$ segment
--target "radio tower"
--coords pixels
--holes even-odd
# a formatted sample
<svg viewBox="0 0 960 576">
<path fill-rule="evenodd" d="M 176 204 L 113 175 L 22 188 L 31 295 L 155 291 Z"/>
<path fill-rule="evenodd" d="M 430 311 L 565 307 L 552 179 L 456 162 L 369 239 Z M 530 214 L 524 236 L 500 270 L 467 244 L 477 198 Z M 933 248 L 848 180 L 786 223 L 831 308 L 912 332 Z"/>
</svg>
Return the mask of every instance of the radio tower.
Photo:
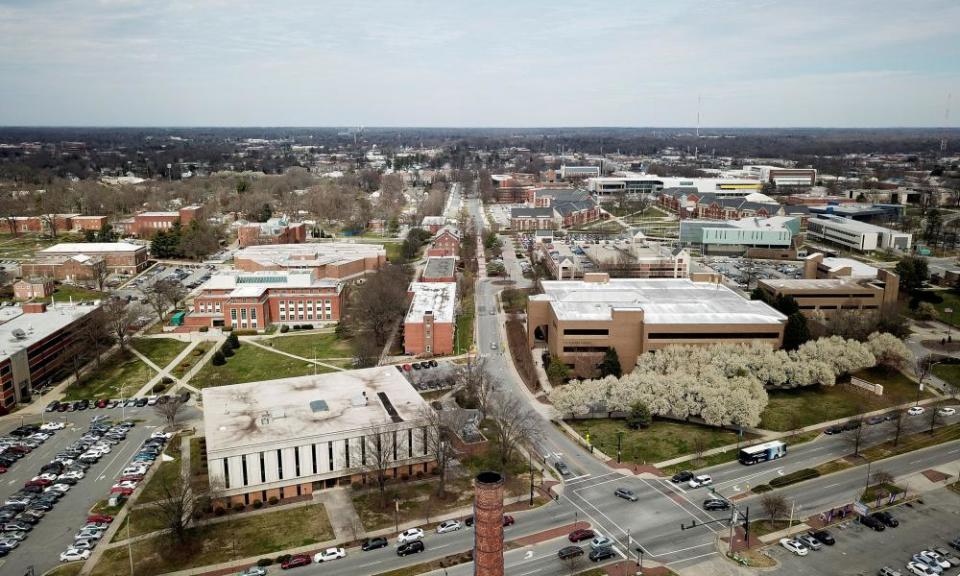
<svg viewBox="0 0 960 576">
<path fill-rule="evenodd" d="M 701 109 L 702 99 L 701 95 L 698 95 L 697 121 L 696 130 L 696 137 L 699 138 L 700 136 L 700 129 Z"/>
<path fill-rule="evenodd" d="M 950 107 L 952 94 L 948 93 L 947 98 L 947 102 L 946 106 L 945 115 L 944 127 L 945 129 L 949 127 Z M 946 131 L 940 142 L 940 152 L 941 158 L 946 152 L 947 146 L 947 142 Z"/>
</svg>

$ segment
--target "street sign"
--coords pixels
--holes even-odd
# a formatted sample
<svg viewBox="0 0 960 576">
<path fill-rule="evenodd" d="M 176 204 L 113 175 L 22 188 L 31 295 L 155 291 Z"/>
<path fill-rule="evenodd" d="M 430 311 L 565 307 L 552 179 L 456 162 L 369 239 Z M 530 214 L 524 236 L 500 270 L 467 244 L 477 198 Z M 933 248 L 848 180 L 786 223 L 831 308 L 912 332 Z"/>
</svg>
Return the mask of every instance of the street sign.
<svg viewBox="0 0 960 576">
<path fill-rule="evenodd" d="M 864 516 L 868 514 L 868 506 L 859 501 L 854 504 L 854 510 L 858 515 Z"/>
</svg>

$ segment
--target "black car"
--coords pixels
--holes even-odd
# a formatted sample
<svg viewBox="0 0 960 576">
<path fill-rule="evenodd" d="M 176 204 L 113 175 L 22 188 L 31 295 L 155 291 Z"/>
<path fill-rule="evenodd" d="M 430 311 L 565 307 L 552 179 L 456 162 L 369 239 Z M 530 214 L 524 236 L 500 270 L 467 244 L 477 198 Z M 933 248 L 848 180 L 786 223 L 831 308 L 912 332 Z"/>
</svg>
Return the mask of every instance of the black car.
<svg viewBox="0 0 960 576">
<path fill-rule="evenodd" d="M 730 504 L 727 500 L 713 498 L 712 499 L 708 499 L 703 502 L 703 506 L 704 510 L 711 511 L 718 511 L 727 510 L 730 508 Z"/>
<path fill-rule="evenodd" d="M 557 554 L 558 554 L 559 559 L 563 560 L 567 560 L 567 559 L 581 556 L 584 552 L 582 548 L 578 546 L 567 546 L 560 549 Z"/>
<path fill-rule="evenodd" d="M 950 540 L 949 545 L 956 550 L 960 550 L 960 537 Z"/>
<path fill-rule="evenodd" d="M 468 527 L 472 527 L 474 523 L 474 518 L 473 516 L 469 516 L 464 519 L 464 525 Z"/>
<path fill-rule="evenodd" d="M 823 433 L 827 435 L 834 435 L 843 432 L 843 428 L 841 426 L 835 425 L 829 427 L 825 429 Z"/>
<path fill-rule="evenodd" d="M 45 411 L 46 412 L 52 412 L 56 411 L 60 404 L 60 402 L 58 401 L 52 401 L 46 406 Z"/>
<path fill-rule="evenodd" d="M 389 545 L 389 543 L 387 539 L 383 537 L 377 537 L 375 538 L 367 539 L 360 548 L 364 551 L 368 551 L 377 549 L 385 547 Z"/>
<path fill-rule="evenodd" d="M 886 526 L 883 522 L 871 516 L 861 516 L 860 519 L 861 524 L 879 532 L 885 530 Z"/>
<path fill-rule="evenodd" d="M 401 545 L 397 548 L 397 556 L 404 556 L 416 553 L 423 552 L 425 549 L 423 542 L 418 540 L 418 541 L 409 542 Z"/>
<path fill-rule="evenodd" d="M 690 471 L 684 470 L 674 475 L 670 480 L 674 483 L 682 483 L 687 482 L 693 478 L 694 474 Z"/>
<path fill-rule="evenodd" d="M 829 531 L 825 530 L 819 530 L 810 532 L 810 536 L 811 535 L 823 544 L 831 546 L 835 544 L 835 540 Z"/>
<path fill-rule="evenodd" d="M 143 407 L 147 405 L 148 403 L 148 399 L 146 398 L 139 398 L 136 402 L 136 406 L 139 407 Z"/>
<path fill-rule="evenodd" d="M 40 469 L 40 473 L 50 472 L 58 474 L 62 474 L 65 467 L 62 463 L 58 462 L 52 462 L 42 466 Z"/>
<path fill-rule="evenodd" d="M 875 425 L 883 422 L 885 417 L 881 416 L 877 415 L 878 416 L 872 416 L 865 419 L 865 422 L 869 425 Z"/>
<path fill-rule="evenodd" d="M 894 518 L 889 512 L 885 511 L 881 511 L 879 512 L 874 512 L 871 516 L 882 522 L 886 527 L 894 528 L 899 526 L 899 521 Z"/>
<path fill-rule="evenodd" d="M 594 562 L 598 562 L 604 560 L 615 557 L 615 553 L 611 547 L 605 547 L 591 551 L 589 555 L 589 559 Z"/>
<path fill-rule="evenodd" d="M 848 431 L 855 430 L 861 427 L 861 424 L 859 420 L 852 420 L 844 423 L 843 428 L 844 431 Z"/>
</svg>

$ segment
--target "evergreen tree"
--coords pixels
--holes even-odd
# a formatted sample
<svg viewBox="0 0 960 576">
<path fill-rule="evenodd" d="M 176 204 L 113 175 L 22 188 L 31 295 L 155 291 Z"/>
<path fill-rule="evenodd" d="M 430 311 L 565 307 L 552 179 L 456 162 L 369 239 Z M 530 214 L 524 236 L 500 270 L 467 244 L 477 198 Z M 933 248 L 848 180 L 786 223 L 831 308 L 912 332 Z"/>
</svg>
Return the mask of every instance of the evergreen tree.
<svg viewBox="0 0 960 576">
<path fill-rule="evenodd" d="M 810 339 L 810 333 L 805 316 L 799 311 L 789 315 L 784 331 L 783 346 L 784 350 L 794 350 Z"/>
<path fill-rule="evenodd" d="M 211 363 L 215 366 L 223 366 L 226 362 L 226 358 L 223 353 L 219 350 L 217 350 L 211 360 Z"/>
<path fill-rule="evenodd" d="M 600 371 L 600 376 L 603 377 L 612 375 L 618 378 L 622 376 L 622 371 L 619 359 L 618 354 L 615 348 L 609 347 L 605 352 L 604 358 L 599 367 Z"/>
<path fill-rule="evenodd" d="M 240 342 L 238 337 L 235 332 L 231 332 L 227 338 L 226 342 L 232 349 L 236 349 L 240 347 Z"/>
<path fill-rule="evenodd" d="M 643 403 L 638 401 L 631 405 L 630 411 L 626 418 L 626 424 L 631 428 L 644 428 L 650 425 L 652 418 L 649 408 Z"/>
</svg>

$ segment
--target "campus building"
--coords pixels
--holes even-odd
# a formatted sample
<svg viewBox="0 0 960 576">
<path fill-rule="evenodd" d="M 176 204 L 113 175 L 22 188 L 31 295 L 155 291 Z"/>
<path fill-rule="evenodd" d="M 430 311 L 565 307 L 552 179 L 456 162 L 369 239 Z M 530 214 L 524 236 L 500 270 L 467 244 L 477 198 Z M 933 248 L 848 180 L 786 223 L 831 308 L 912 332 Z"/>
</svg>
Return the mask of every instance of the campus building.
<svg viewBox="0 0 960 576">
<path fill-rule="evenodd" d="M 284 218 L 271 218 L 264 223 L 249 223 L 240 226 L 238 230 L 238 243 L 241 248 L 260 245 L 276 245 L 297 244 L 306 242 L 307 236 L 306 226 L 302 223 L 291 223 Z"/>
<path fill-rule="evenodd" d="M 559 172 L 560 179 L 565 181 L 574 180 L 581 180 L 587 178 L 595 178 L 600 176 L 601 170 L 599 166 L 575 166 L 561 165 Z"/>
<path fill-rule="evenodd" d="M 710 220 L 681 220 L 679 237 L 682 244 L 693 247 L 699 247 L 703 255 L 742 255 L 750 253 L 759 257 L 789 257 L 793 252 L 793 239 L 800 231 L 800 219 L 794 217 L 776 216 L 768 218 L 752 218 L 720 221 Z"/>
<path fill-rule="evenodd" d="M 906 252 L 910 249 L 912 238 L 911 234 L 847 218 L 830 215 L 819 215 L 807 221 L 807 232 L 809 240 L 826 242 L 862 252 L 889 249 L 893 249 Z"/>
<path fill-rule="evenodd" d="M 435 464 L 429 453 L 425 415 L 430 408 L 405 377 L 390 366 L 207 388 L 203 388 L 204 418 L 207 463 L 211 486 L 227 500 L 247 504 L 272 498 L 291 498 L 310 494 L 315 490 L 356 482 L 365 483 L 372 467 L 384 466 L 388 477 L 412 477 L 429 473 Z"/>
<path fill-rule="evenodd" d="M 762 182 L 776 185 L 777 187 L 786 186 L 812 186 L 816 184 L 817 174 L 816 169 L 810 168 L 789 168 L 767 165 L 747 165 L 743 167 L 743 171 L 746 175 L 756 178 Z"/>
<path fill-rule="evenodd" d="M 456 295 L 456 282 L 412 282 L 407 290 L 410 303 L 404 322 L 404 348 L 406 354 L 417 355 L 440 355 L 453 353 L 454 347 Z"/>
<path fill-rule="evenodd" d="M 21 233 L 45 233 L 49 234 L 70 231 L 76 232 L 101 230 L 108 220 L 107 216 L 86 216 L 70 213 L 72 214 L 52 214 L 40 216 L 17 216 L 4 219 L 6 231 L 12 234 Z"/>
<path fill-rule="evenodd" d="M 448 256 L 455 257 L 459 256 L 460 246 L 462 238 L 460 231 L 454 226 L 446 225 L 437 232 L 432 239 L 426 251 L 426 256 Z"/>
<path fill-rule="evenodd" d="M 290 244 L 251 246 L 240 250 L 234 254 L 234 266 L 246 272 L 264 271 L 304 270 L 313 272 L 317 278 L 347 279 L 376 271 L 386 263 L 386 251 L 383 245 L 375 244 L 340 242 L 326 242 L 322 243 Z"/>
<path fill-rule="evenodd" d="M 72 256 L 42 256 L 21 264 L 22 273 L 26 276 L 35 276 L 73 283 L 96 283 L 98 278 L 103 278 L 107 271 L 104 258 L 100 256 L 91 256 L 84 254 L 79 254 Z"/>
<path fill-rule="evenodd" d="M 124 242 L 100 243 L 60 243 L 40 251 L 34 261 L 24 264 L 24 275 L 37 275 L 48 276 L 58 279 L 66 279 L 72 273 L 71 269 L 78 273 L 74 264 L 67 260 L 73 259 L 77 263 L 88 264 L 90 259 L 101 259 L 108 272 L 130 275 L 143 271 L 148 265 L 148 251 L 146 246 Z M 66 267 L 58 271 L 57 267 Z"/>
<path fill-rule="evenodd" d="M 122 234 L 146 238 L 160 231 L 170 231 L 178 222 L 183 228 L 193 221 L 201 219 L 203 215 L 203 207 L 198 205 L 184 206 L 176 211 L 152 211 L 142 212 L 129 219 L 118 221 L 115 226 L 118 232 Z"/>
<path fill-rule="evenodd" d="M 273 323 L 296 324 L 320 322 L 335 322 L 339 320 L 342 308 L 341 294 L 343 285 L 334 279 L 318 279 L 311 270 L 241 272 L 235 271 L 217 273 L 200 287 L 199 292 L 194 298 L 193 309 L 184 319 L 183 325 L 193 328 L 205 327 L 230 327 L 238 329 L 264 330 Z"/>
<path fill-rule="evenodd" d="M 690 255 L 686 250 L 648 241 L 641 232 L 631 239 L 601 241 L 597 244 L 585 241 L 548 241 L 537 244 L 540 259 L 546 266 L 553 278 L 559 280 L 580 278 L 592 272 L 606 272 L 612 277 L 653 278 L 685 278 L 689 275 Z"/>
<path fill-rule="evenodd" d="M 781 344 L 786 317 L 761 301 L 750 301 L 716 281 L 709 282 L 686 279 L 611 279 L 606 273 L 587 274 L 583 280 L 542 282 L 543 293 L 529 297 L 527 309 L 528 344 L 531 348 L 538 345 L 545 346 L 551 356 L 574 368 L 579 357 L 599 363 L 608 347 L 616 349 L 623 371 L 632 370 L 639 354 L 670 345 L 709 345 L 717 343 L 763 343 L 778 348 Z"/>
<path fill-rule="evenodd" d="M 16 306 L 0 308 L 0 414 L 8 413 L 16 404 L 30 399 L 33 390 L 49 383 L 59 380 L 67 368 L 72 369 L 72 362 L 77 355 L 76 346 L 81 345 L 79 332 L 92 314 L 100 312 L 99 303 L 89 302 L 74 304 L 59 303 L 49 306 L 41 302 L 31 302 Z"/>
<path fill-rule="evenodd" d="M 690 188 L 700 193 L 712 193 L 721 194 L 732 197 L 737 196 L 745 196 L 762 188 L 762 183 L 756 179 L 719 177 L 713 178 L 662 177 L 650 174 L 629 174 L 606 176 L 587 179 L 587 189 L 601 198 L 608 197 L 613 197 L 624 194 L 640 194 L 655 193 L 665 189 L 674 188 Z"/>
<path fill-rule="evenodd" d="M 456 269 L 456 258 L 450 257 L 428 257 L 420 278 L 420 282 L 444 282 L 448 283 L 456 281 L 455 275 Z"/>
</svg>

